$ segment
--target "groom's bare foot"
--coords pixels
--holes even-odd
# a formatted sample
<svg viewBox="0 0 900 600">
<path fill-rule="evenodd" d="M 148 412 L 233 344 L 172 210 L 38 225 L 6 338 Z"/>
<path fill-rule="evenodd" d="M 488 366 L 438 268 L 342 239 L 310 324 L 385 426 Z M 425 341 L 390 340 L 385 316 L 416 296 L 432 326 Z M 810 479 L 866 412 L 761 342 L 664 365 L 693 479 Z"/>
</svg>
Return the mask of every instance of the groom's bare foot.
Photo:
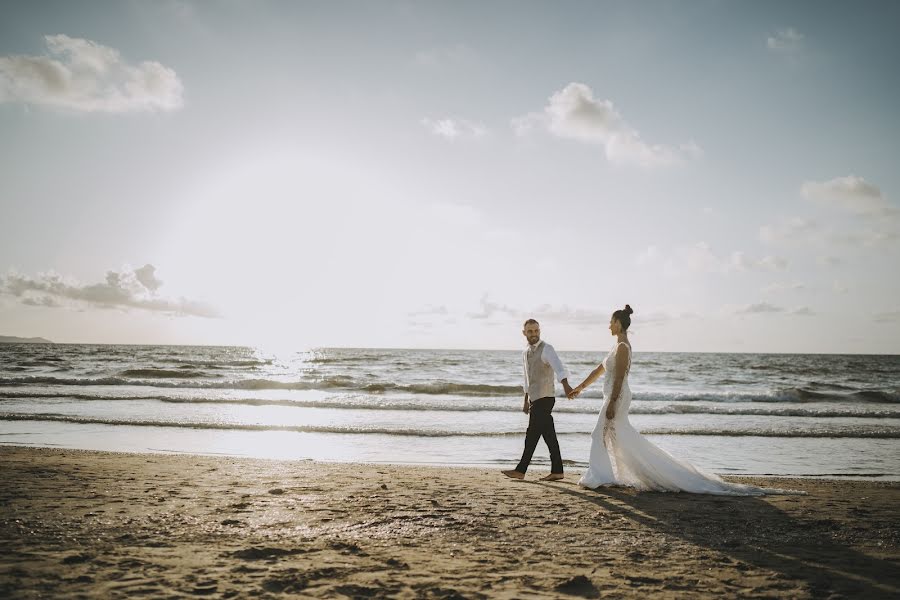
<svg viewBox="0 0 900 600">
<path fill-rule="evenodd" d="M 541 477 L 541 481 L 556 481 L 564 479 L 564 474 L 559 473 L 553 474 L 555 473 L 552 473 L 542 478 Z"/>
<path fill-rule="evenodd" d="M 525 475 L 517 470 L 503 470 L 501 473 L 510 478 L 521 480 L 524 479 Z"/>
</svg>

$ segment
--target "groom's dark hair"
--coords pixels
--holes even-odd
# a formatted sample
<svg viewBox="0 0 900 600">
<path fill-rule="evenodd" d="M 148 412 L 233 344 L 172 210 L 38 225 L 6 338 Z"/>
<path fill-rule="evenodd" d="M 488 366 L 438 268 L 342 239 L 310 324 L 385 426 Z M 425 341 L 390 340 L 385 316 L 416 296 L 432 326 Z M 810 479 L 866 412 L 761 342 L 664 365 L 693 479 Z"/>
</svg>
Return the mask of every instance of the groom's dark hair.
<svg viewBox="0 0 900 600">
<path fill-rule="evenodd" d="M 526 320 L 523 326 L 523 330 L 525 328 L 530 324 L 540 325 L 539 324 L 539 322 L 532 318 L 528 318 L 530 319 Z"/>
</svg>

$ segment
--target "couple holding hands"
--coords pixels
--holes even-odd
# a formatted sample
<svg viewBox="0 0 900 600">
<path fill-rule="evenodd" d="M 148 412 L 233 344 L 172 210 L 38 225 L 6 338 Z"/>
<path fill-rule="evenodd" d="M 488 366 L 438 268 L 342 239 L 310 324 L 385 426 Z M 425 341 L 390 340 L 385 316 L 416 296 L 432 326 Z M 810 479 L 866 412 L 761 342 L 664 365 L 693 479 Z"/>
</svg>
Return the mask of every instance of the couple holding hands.
<svg viewBox="0 0 900 600">
<path fill-rule="evenodd" d="M 616 344 L 596 368 L 576 387 L 572 388 L 568 381 L 569 374 L 553 347 L 541 340 L 540 324 L 533 318 L 524 323 L 523 334 L 529 343 L 523 354 L 525 390 L 523 412 L 530 415 L 522 458 L 514 469 L 501 471 L 507 477 L 520 480 L 524 478 L 539 439 L 543 438 L 550 452 L 551 472 L 541 480 L 552 481 L 564 479 L 562 459 L 552 414 L 555 403 L 555 382 L 560 381 L 568 398 L 573 399 L 604 374 L 604 403 L 591 436 L 589 466 L 577 483 L 581 486 L 593 489 L 605 486 L 625 486 L 645 491 L 665 491 L 731 495 L 757 495 L 795 492 L 726 482 L 714 474 L 705 472 L 686 462 L 673 457 L 641 435 L 629 422 L 627 413 L 633 397 L 627 380 L 631 365 L 632 348 L 628 336 L 633 310 L 628 305 L 612 314 L 609 325 L 610 334 L 616 338 Z"/>
</svg>

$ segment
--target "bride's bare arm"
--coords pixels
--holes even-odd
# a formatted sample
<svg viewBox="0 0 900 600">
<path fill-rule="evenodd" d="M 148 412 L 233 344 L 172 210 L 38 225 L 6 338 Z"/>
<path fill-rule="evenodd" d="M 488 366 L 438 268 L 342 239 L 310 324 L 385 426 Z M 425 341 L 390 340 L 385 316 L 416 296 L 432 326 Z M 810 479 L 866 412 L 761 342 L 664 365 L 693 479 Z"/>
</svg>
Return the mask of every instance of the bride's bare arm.
<svg viewBox="0 0 900 600">
<path fill-rule="evenodd" d="M 601 363 L 586 377 L 584 381 L 575 388 L 574 392 L 577 394 L 584 390 L 598 379 L 604 373 L 605 369 L 604 365 Z"/>
<path fill-rule="evenodd" d="M 606 415 L 607 419 L 613 419 L 615 414 L 616 405 L 620 395 L 624 380 L 628 367 L 628 354 L 629 350 L 625 344 L 620 344 L 617 349 L 616 354 L 615 368 L 613 384 L 610 401 L 607 406 Z"/>
</svg>

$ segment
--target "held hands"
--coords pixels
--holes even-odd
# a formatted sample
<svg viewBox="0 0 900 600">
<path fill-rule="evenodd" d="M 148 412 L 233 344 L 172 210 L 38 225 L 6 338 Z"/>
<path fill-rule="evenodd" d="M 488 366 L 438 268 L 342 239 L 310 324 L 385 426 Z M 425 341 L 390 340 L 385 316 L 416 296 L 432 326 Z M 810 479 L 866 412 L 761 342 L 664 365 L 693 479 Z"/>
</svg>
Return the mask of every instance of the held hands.
<svg viewBox="0 0 900 600">
<path fill-rule="evenodd" d="M 567 399 L 573 399 L 577 395 L 573 389 L 569 384 L 567 380 L 563 379 L 562 383 Z"/>
</svg>

